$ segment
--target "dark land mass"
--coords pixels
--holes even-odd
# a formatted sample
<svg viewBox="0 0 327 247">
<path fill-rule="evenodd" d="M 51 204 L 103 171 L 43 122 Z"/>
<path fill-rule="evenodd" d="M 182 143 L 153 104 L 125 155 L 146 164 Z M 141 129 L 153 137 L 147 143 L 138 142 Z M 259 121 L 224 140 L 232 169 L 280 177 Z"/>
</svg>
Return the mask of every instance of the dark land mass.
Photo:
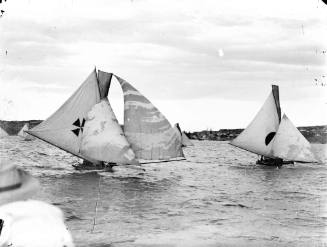
<svg viewBox="0 0 327 247">
<path fill-rule="evenodd" d="M 18 133 L 21 129 L 26 123 L 29 123 L 29 128 L 32 128 L 42 122 L 42 120 L 35 120 L 17 121 L 8 121 L 0 120 L 0 127 L 4 130 L 10 135 L 17 135 Z"/>
<path fill-rule="evenodd" d="M 191 139 L 196 140 L 204 140 L 225 141 L 229 141 L 233 139 L 239 135 L 244 129 L 221 129 L 217 131 L 211 130 L 205 130 L 197 132 L 185 132 L 187 136 Z M 320 126 L 314 126 L 298 127 L 299 130 L 308 141 L 312 143 L 318 143 L 327 144 L 327 125 L 322 125 Z M 30 129 L 42 122 L 42 120 L 37 120 L 15 121 L 6 121 L 0 120 L 0 127 L 4 129 L 9 135 L 16 135 L 24 125 L 25 123 L 29 123 Z"/>
<path fill-rule="evenodd" d="M 205 130 L 197 132 L 185 132 L 187 136 L 191 139 L 198 140 L 212 140 L 225 141 L 229 141 L 237 137 L 243 130 L 244 129 L 221 129 L 217 131 L 209 130 Z M 317 143 L 326 144 L 327 142 L 327 125 L 324 125 L 320 126 L 314 126 L 298 127 L 299 130 L 306 139 L 311 143 Z"/>
</svg>

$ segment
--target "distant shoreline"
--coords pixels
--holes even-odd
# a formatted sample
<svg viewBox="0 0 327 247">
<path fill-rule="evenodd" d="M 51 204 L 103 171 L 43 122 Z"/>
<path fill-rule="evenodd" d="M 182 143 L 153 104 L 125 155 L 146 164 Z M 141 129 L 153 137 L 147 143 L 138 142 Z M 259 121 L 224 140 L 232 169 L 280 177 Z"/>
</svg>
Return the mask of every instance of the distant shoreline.
<svg viewBox="0 0 327 247">
<path fill-rule="evenodd" d="M 217 131 L 211 130 L 205 130 L 197 132 L 185 132 L 187 136 L 191 139 L 196 140 L 205 140 L 224 141 L 228 141 L 232 140 L 238 136 L 243 130 L 244 129 L 221 129 Z M 327 142 L 327 125 L 321 125 L 319 126 L 305 126 L 297 127 L 304 137 L 311 143 L 317 143 L 326 144 Z"/>
<path fill-rule="evenodd" d="M 244 129 L 221 129 L 219 130 L 208 130 L 189 132 L 185 131 L 186 135 L 191 139 L 196 140 L 202 140 L 225 141 L 229 141 L 233 139 L 239 135 Z M 316 143 L 327 144 L 327 125 L 320 125 L 318 126 L 304 126 L 298 127 L 299 130 L 308 141 L 312 143 Z M 12 121 L 0 120 L 0 127 L 4 129 L 9 135 L 16 135 L 24 125 L 25 123 L 29 123 L 30 129 L 42 122 L 44 120 L 32 120 L 16 121 Z"/>
</svg>

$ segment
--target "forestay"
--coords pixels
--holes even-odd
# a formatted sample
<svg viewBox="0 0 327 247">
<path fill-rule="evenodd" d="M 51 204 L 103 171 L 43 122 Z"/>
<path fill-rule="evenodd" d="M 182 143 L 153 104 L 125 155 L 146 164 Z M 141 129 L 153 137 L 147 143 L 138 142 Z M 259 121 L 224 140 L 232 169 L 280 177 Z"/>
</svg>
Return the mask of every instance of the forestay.
<svg viewBox="0 0 327 247">
<path fill-rule="evenodd" d="M 177 132 L 173 129 L 168 121 L 160 111 L 145 97 L 130 84 L 118 76 L 115 76 L 121 85 L 124 95 L 124 133 L 128 141 L 131 145 L 138 159 L 149 160 L 168 160 L 181 157 L 184 157 L 182 150 L 181 139 Z"/>
<path fill-rule="evenodd" d="M 73 154 L 80 157 L 93 162 L 93 160 L 84 156 L 80 152 L 80 144 L 86 116 L 87 114 L 95 104 L 100 102 L 99 88 L 98 85 L 96 71 L 94 70 L 72 96 L 52 115 L 47 119 L 29 131 L 27 132 L 49 143 Z"/>
<path fill-rule="evenodd" d="M 272 141 L 275 135 L 279 125 L 279 118 L 276 104 L 273 92 L 271 92 L 264 104 L 253 120 L 243 132 L 236 138 L 231 142 L 231 144 L 238 147 L 257 154 L 262 155 L 269 157 L 273 157 L 272 150 Z"/>
<path fill-rule="evenodd" d="M 317 162 L 311 149 L 311 145 L 300 132 L 292 123 L 285 114 L 284 114 L 275 137 L 273 143 L 272 150 L 273 148 L 273 155 L 280 158 L 287 160 L 305 162 Z"/>
<path fill-rule="evenodd" d="M 85 123 L 80 149 L 82 154 L 95 160 L 124 164 L 138 164 L 134 153 L 126 139 L 107 98 L 103 98 L 101 102 L 95 105 L 88 114 Z"/>
</svg>

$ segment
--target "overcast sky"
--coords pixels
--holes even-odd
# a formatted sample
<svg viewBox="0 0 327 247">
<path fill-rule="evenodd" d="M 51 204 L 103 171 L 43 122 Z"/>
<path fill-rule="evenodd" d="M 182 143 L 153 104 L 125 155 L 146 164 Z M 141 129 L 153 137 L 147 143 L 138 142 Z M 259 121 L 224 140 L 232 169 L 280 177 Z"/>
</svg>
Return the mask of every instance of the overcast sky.
<svg viewBox="0 0 327 247">
<path fill-rule="evenodd" d="M 171 123 L 179 122 L 184 130 L 195 130 L 246 127 L 259 109 L 270 92 L 272 83 L 279 84 L 282 109 L 296 126 L 327 124 L 327 86 L 320 85 L 327 82 L 326 62 L 327 38 L 327 7 L 321 0 L 249 0 L 111 0 L 95 1 L 73 0 L 8 0 L 0 6 L 6 11 L 0 19 L 0 105 L 0 119 L 12 120 L 45 119 L 57 109 L 77 88 L 94 68 L 114 73 L 128 81 L 156 105 Z M 117 81 L 113 80 L 109 99 L 120 122 L 123 116 L 123 97 Z"/>
</svg>

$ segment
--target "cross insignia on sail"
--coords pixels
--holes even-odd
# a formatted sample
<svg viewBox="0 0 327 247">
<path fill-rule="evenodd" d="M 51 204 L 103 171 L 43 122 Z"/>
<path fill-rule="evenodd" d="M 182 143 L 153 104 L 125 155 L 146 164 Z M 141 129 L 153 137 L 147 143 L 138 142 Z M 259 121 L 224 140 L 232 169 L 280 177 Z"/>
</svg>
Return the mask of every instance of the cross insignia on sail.
<svg viewBox="0 0 327 247">
<path fill-rule="evenodd" d="M 76 136 L 79 136 L 79 133 L 84 131 L 83 130 L 85 124 L 85 120 L 83 117 L 82 123 L 79 118 L 72 124 L 78 128 L 71 130 Z"/>
</svg>

